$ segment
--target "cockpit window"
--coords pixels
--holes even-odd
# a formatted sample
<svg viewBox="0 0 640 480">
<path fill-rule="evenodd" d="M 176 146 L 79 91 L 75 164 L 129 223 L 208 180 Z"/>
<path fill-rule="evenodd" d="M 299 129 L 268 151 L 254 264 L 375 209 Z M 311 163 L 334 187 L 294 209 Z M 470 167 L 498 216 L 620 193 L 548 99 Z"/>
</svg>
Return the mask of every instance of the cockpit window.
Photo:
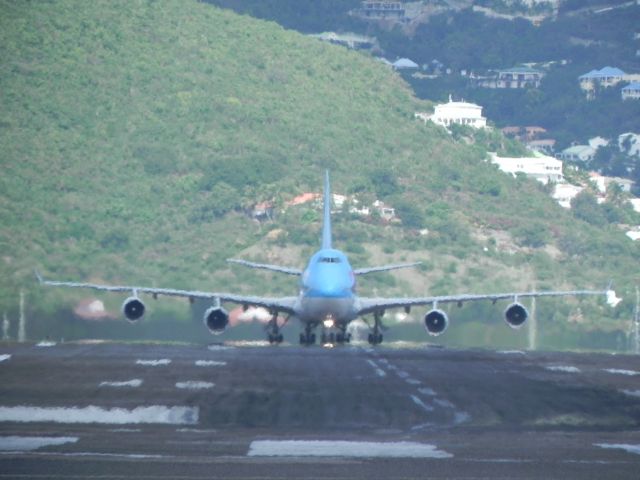
<svg viewBox="0 0 640 480">
<path fill-rule="evenodd" d="M 325 263 L 339 263 L 341 262 L 340 258 L 336 257 L 321 257 L 320 260 L 320 262 Z"/>
</svg>

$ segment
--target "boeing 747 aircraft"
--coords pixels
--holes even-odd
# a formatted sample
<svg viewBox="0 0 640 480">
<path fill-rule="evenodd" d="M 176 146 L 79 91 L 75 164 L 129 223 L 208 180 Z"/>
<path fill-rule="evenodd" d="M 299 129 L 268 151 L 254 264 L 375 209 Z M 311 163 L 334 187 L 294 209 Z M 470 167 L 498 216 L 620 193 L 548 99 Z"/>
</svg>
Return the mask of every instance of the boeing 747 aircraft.
<svg viewBox="0 0 640 480">
<path fill-rule="evenodd" d="M 348 324 L 356 318 L 369 315 L 374 318 L 368 338 L 370 344 L 375 345 L 382 343 L 381 319 L 387 309 L 402 308 L 408 313 L 412 307 L 428 305 L 430 309 L 423 317 L 424 326 L 430 335 L 440 335 L 446 330 L 449 321 L 446 313 L 439 306 L 446 303 L 456 303 L 461 305 L 465 302 L 483 300 L 495 301 L 507 299 L 512 301 L 503 313 L 506 321 L 513 329 L 522 326 L 528 317 L 527 309 L 520 303 L 520 299 L 528 297 L 599 295 L 616 296 L 611 290 L 595 291 L 589 290 L 506 293 L 488 294 L 466 294 L 410 298 L 369 298 L 356 296 L 356 277 L 375 272 L 386 271 L 414 266 L 417 263 L 399 264 L 353 269 L 346 255 L 332 246 L 331 215 L 331 199 L 329 175 L 326 171 L 324 184 L 323 205 L 323 223 L 321 248 L 310 259 L 304 270 L 282 266 L 257 263 L 229 258 L 230 262 L 258 269 L 264 269 L 300 277 L 300 288 L 298 296 L 284 297 L 270 297 L 248 296 L 224 293 L 130 286 L 115 286 L 45 280 L 38 274 L 41 285 L 82 288 L 114 292 L 130 292 L 130 296 L 123 303 L 122 310 L 125 317 L 132 322 L 141 319 L 145 312 L 145 305 L 138 295 L 150 294 L 155 298 L 162 295 L 209 300 L 213 303 L 204 313 L 204 323 L 212 333 L 218 334 L 225 330 L 229 322 L 229 315 L 220 302 L 229 302 L 242 305 L 245 309 L 252 305 L 266 308 L 272 316 L 267 328 L 269 343 L 281 343 L 283 339 L 278 322 L 278 315 L 282 313 L 301 322 L 304 329 L 300 336 L 300 343 L 306 345 L 314 344 L 316 340 L 316 328 L 321 328 L 321 342 L 344 343 L 350 340 L 347 330 Z"/>
</svg>

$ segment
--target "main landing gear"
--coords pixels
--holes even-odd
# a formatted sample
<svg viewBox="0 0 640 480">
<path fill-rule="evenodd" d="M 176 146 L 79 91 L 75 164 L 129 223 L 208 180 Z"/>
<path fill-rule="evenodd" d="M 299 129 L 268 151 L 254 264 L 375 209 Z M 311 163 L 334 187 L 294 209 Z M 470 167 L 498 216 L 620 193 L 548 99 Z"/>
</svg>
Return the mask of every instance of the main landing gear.
<svg viewBox="0 0 640 480">
<path fill-rule="evenodd" d="M 283 342 L 283 336 L 277 323 L 278 313 L 274 312 L 271 319 L 266 327 L 268 340 L 270 344 L 279 344 Z M 288 320 L 288 316 L 284 323 L 285 325 Z"/>
<path fill-rule="evenodd" d="M 378 311 L 374 311 L 374 325 L 373 330 L 368 336 L 368 340 L 369 344 L 374 345 L 381 344 L 383 340 L 383 336 L 381 332 L 380 333 L 381 327 L 381 318 L 384 312 Z"/>
<path fill-rule="evenodd" d="M 315 344 L 316 340 L 316 336 L 315 334 L 309 326 L 307 326 L 304 332 L 300 333 L 300 344 L 303 345 L 310 345 Z"/>
</svg>

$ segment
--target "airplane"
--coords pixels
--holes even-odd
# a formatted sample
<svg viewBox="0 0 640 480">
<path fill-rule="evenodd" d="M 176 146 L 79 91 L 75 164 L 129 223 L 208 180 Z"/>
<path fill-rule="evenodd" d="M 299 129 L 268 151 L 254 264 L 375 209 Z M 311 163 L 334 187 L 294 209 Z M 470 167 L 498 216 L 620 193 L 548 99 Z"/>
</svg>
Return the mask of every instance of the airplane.
<svg viewBox="0 0 640 480">
<path fill-rule="evenodd" d="M 378 345 L 383 341 L 382 328 L 382 317 L 387 309 L 403 308 L 408 314 L 413 306 L 431 306 L 422 319 L 427 333 L 433 336 L 441 335 L 448 328 L 449 320 L 447 313 L 438 307 L 443 304 L 455 303 L 459 306 L 466 302 L 488 300 L 494 303 L 499 300 L 512 299 L 504 312 L 505 322 L 513 328 L 520 328 L 530 315 L 519 299 L 533 297 L 603 295 L 615 299 L 615 292 L 609 288 L 605 290 L 552 291 L 486 294 L 465 294 L 408 298 L 377 298 L 361 297 L 356 294 L 356 277 L 372 273 L 412 267 L 420 263 L 406 263 L 354 269 L 350 264 L 346 254 L 332 246 L 331 212 L 331 194 L 329 174 L 326 170 L 324 181 L 323 204 L 323 223 L 320 249 L 312 256 L 304 270 L 285 266 L 256 263 L 239 259 L 227 259 L 228 262 L 256 269 L 262 269 L 299 277 L 299 292 L 297 296 L 283 297 L 248 296 L 225 293 L 131 286 L 117 286 L 45 280 L 36 271 L 36 276 L 42 285 L 63 287 L 82 288 L 113 292 L 132 292 L 122 305 L 123 315 L 132 323 L 143 317 L 146 307 L 138 294 L 151 294 L 154 299 L 160 296 L 184 297 L 192 302 L 196 299 L 212 300 L 212 305 L 205 310 L 203 321 L 212 334 L 222 333 L 229 324 L 229 313 L 222 307 L 221 302 L 228 302 L 242 305 L 244 311 L 251 306 L 264 308 L 272 315 L 266 327 L 269 343 L 280 344 L 284 340 L 278 320 L 280 313 L 287 314 L 285 324 L 292 318 L 297 318 L 305 329 L 300 334 L 300 345 L 310 345 L 316 343 L 316 328 L 321 328 L 321 343 L 348 343 L 351 338 L 347 330 L 348 324 L 356 318 L 372 315 L 374 321 L 367 340 L 372 345 Z"/>
</svg>

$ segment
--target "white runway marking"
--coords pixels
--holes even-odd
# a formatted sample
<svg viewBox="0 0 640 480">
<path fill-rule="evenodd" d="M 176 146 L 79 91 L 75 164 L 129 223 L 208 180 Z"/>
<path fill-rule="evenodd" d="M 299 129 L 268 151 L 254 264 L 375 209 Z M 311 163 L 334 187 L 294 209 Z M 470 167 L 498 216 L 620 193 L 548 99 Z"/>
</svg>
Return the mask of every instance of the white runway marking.
<svg viewBox="0 0 640 480">
<path fill-rule="evenodd" d="M 224 361 L 206 360 L 198 360 L 194 362 L 196 366 L 204 366 L 202 367 L 211 366 L 226 366 L 228 362 Z"/>
<path fill-rule="evenodd" d="M 500 354 L 513 355 L 525 355 L 525 352 L 518 350 L 500 350 L 496 352 Z"/>
<path fill-rule="evenodd" d="M 396 371 L 397 375 L 403 379 L 405 379 L 409 378 L 410 374 L 405 371 Z"/>
<path fill-rule="evenodd" d="M 193 390 L 208 389 L 214 387 L 215 385 L 214 383 L 201 381 L 186 381 L 182 382 L 178 382 L 175 384 L 176 388 Z"/>
<path fill-rule="evenodd" d="M 4 355 L 0 355 L 0 362 L 8 360 L 11 358 L 11 354 L 2 354 Z"/>
<path fill-rule="evenodd" d="M 404 380 L 409 384 L 412 385 L 420 385 L 421 383 L 420 381 L 412 378 L 408 378 Z"/>
<path fill-rule="evenodd" d="M 428 396 L 436 396 L 436 392 L 433 389 L 429 388 L 421 388 L 417 390 L 422 394 Z"/>
<path fill-rule="evenodd" d="M 433 407 L 424 403 L 421 399 L 414 395 L 410 395 L 410 396 L 414 403 L 424 409 L 426 411 L 431 412 L 435 409 Z"/>
<path fill-rule="evenodd" d="M 551 371 L 555 371 L 569 373 L 579 373 L 580 369 L 574 366 L 547 366 L 546 369 Z"/>
<path fill-rule="evenodd" d="M 375 442 L 307 440 L 303 441 L 295 440 L 263 440 L 259 441 L 252 441 L 247 456 L 292 457 L 344 457 L 377 458 L 450 458 L 454 455 L 442 450 L 438 450 L 435 445 L 425 444 L 414 442 Z"/>
<path fill-rule="evenodd" d="M 613 444 L 604 443 L 600 444 L 593 444 L 596 446 L 606 449 L 621 449 L 631 453 L 640 455 L 640 445 L 622 444 Z"/>
<path fill-rule="evenodd" d="M 621 392 L 627 395 L 634 397 L 640 397 L 640 390 L 628 390 L 624 389 L 626 390 L 621 390 Z"/>
<path fill-rule="evenodd" d="M 206 348 L 211 351 L 219 351 L 230 350 L 234 348 L 236 348 L 235 347 L 224 345 L 210 345 Z"/>
<path fill-rule="evenodd" d="M 0 451 L 26 451 L 35 450 L 42 447 L 49 446 L 62 445 L 68 443 L 74 443 L 78 441 L 78 437 L 32 437 L 10 436 L 3 437 L 0 437 Z"/>
<path fill-rule="evenodd" d="M 149 366 L 160 366 L 169 365 L 172 361 L 169 359 L 147 360 L 138 359 L 137 361 L 136 359 L 136 364 L 140 365 Z"/>
<path fill-rule="evenodd" d="M 634 370 L 616 369 L 605 369 L 604 371 L 608 372 L 608 373 L 625 375 L 630 376 L 640 375 L 640 372 Z"/>
<path fill-rule="evenodd" d="M 37 342 L 36 347 L 51 347 L 56 345 L 56 342 L 46 341 L 42 341 L 38 343 Z"/>
<path fill-rule="evenodd" d="M 129 387 L 136 388 L 141 386 L 143 382 L 141 379 L 133 379 L 126 381 L 104 381 L 99 384 L 100 387 Z"/>
<path fill-rule="evenodd" d="M 178 406 L 170 407 L 158 405 L 142 406 L 133 409 L 113 408 L 104 408 L 95 406 L 81 407 L 53 407 L 49 408 L 43 407 L 17 406 L 10 407 L 0 406 L 0 422 L 37 422 L 74 423 L 124 424 L 197 424 L 199 415 L 199 407 Z"/>
<path fill-rule="evenodd" d="M 386 376 L 386 372 L 379 367 L 374 361 L 369 359 L 367 361 L 374 369 L 377 375 L 381 378 Z"/>
</svg>

